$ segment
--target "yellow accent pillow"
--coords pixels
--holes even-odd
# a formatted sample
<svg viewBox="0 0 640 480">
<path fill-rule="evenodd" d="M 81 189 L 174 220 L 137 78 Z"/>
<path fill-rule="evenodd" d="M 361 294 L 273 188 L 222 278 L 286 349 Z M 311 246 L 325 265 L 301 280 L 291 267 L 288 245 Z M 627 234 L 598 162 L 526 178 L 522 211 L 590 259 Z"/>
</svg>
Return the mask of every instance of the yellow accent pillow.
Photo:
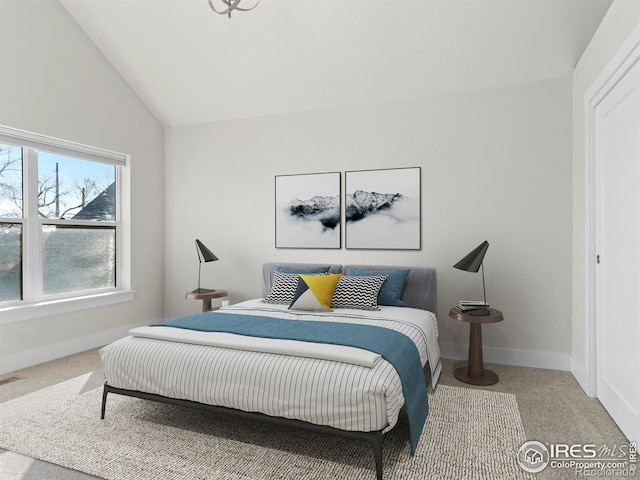
<svg viewBox="0 0 640 480">
<path fill-rule="evenodd" d="M 337 285 L 342 275 L 340 274 L 318 275 L 309 275 L 301 274 L 299 277 L 297 290 L 288 309 L 311 311 L 333 311 L 330 306 Z"/>
</svg>

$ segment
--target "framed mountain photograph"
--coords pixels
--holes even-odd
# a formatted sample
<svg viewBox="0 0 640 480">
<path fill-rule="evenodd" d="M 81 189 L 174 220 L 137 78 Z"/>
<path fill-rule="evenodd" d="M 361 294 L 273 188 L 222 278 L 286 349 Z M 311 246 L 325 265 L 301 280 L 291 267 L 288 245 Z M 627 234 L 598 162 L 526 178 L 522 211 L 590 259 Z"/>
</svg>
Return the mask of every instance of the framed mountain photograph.
<svg viewBox="0 0 640 480">
<path fill-rule="evenodd" d="M 316 248 L 337 249 L 341 248 L 341 179 L 340 172 L 288 175 L 275 176 L 275 248 Z"/>
<path fill-rule="evenodd" d="M 421 246 L 421 167 L 406 168 L 373 170 L 349 171 L 345 172 L 345 243 L 347 249 L 386 249 L 419 250 Z"/>
</svg>

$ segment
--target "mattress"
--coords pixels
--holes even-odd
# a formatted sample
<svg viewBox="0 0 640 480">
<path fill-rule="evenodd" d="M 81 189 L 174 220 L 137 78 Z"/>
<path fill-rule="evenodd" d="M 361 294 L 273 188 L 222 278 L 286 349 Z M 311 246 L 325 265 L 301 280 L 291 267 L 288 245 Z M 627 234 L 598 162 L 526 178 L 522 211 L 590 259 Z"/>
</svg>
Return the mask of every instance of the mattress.
<svg viewBox="0 0 640 480">
<path fill-rule="evenodd" d="M 113 387 L 139 391 L 280 417 L 295 419 L 352 431 L 388 431 L 396 425 L 404 400 L 400 378 L 392 365 L 378 355 L 355 348 L 295 341 L 242 338 L 238 335 L 187 331 L 178 328 L 149 327 L 132 330 L 129 336 L 100 349 L 107 383 Z M 219 310 L 226 314 L 251 314 L 296 320 L 372 324 L 402 332 L 415 343 L 423 366 L 428 364 L 432 379 L 432 385 L 436 383 L 441 369 L 436 318 L 432 312 L 414 308 L 381 306 L 379 311 L 339 309 L 327 313 L 290 311 L 284 305 L 267 305 L 255 299 Z"/>
</svg>

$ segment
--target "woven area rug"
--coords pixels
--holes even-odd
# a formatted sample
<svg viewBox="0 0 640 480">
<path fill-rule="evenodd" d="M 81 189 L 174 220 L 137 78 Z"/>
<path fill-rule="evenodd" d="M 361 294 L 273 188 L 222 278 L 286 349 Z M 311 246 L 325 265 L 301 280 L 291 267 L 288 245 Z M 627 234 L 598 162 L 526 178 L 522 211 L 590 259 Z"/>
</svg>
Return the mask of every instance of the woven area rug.
<svg viewBox="0 0 640 480">
<path fill-rule="evenodd" d="M 105 421 L 100 419 L 101 389 L 95 389 L 51 406 L 25 412 L 18 401 L 0 405 L 0 447 L 111 480 L 183 479 L 187 480 L 310 479 L 376 480 L 373 449 L 368 444 L 184 408 L 110 394 Z M 532 478 L 519 468 L 516 455 L 525 438 L 515 396 L 510 394 L 441 385 L 429 396 L 430 412 L 416 455 L 410 457 L 407 424 L 402 420 L 384 439 L 384 480 L 437 479 L 505 479 Z"/>
</svg>

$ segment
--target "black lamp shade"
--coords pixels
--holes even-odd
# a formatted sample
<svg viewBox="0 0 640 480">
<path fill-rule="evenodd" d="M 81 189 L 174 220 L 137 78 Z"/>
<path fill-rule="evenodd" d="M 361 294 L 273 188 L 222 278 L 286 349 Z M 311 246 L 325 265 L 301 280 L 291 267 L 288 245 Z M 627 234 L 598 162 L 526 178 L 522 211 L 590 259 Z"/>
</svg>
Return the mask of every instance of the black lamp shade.
<svg viewBox="0 0 640 480">
<path fill-rule="evenodd" d="M 478 272 L 482 264 L 485 255 L 489 246 L 488 241 L 484 241 L 482 244 L 477 247 L 462 259 L 453 266 L 454 268 L 465 271 L 470 272 Z"/>
<path fill-rule="evenodd" d="M 217 261 L 218 259 L 200 240 L 196 239 L 195 242 L 196 244 L 196 248 L 199 260 L 198 269 L 198 288 L 193 291 L 193 293 L 211 293 L 216 291 L 209 289 L 204 289 L 200 287 L 201 271 L 201 264 L 213 261 Z"/>
<path fill-rule="evenodd" d="M 217 261 L 218 259 L 200 240 L 196 239 L 196 246 L 200 263 L 205 262 L 205 263 L 213 261 Z"/>
</svg>

